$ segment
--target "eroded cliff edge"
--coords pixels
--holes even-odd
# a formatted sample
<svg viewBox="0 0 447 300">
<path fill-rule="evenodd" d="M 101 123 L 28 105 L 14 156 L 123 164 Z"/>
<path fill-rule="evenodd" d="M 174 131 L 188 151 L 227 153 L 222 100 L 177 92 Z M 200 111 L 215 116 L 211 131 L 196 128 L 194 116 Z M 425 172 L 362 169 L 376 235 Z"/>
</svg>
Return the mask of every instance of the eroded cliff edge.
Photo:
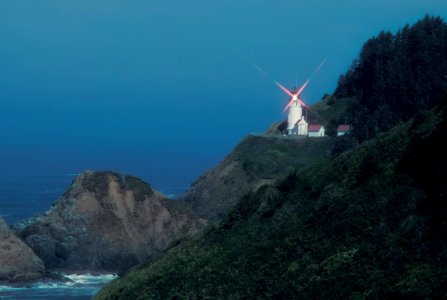
<svg viewBox="0 0 447 300">
<path fill-rule="evenodd" d="M 79 175 L 60 199 L 56 201 L 51 209 L 39 216 L 17 224 L 14 228 L 16 233 L 43 261 L 47 269 L 60 269 L 70 271 L 122 271 L 159 254 L 175 239 L 194 233 L 206 223 L 180 201 L 168 199 L 160 193 L 152 189 L 150 185 L 135 177 L 111 172 L 89 172 Z"/>
</svg>

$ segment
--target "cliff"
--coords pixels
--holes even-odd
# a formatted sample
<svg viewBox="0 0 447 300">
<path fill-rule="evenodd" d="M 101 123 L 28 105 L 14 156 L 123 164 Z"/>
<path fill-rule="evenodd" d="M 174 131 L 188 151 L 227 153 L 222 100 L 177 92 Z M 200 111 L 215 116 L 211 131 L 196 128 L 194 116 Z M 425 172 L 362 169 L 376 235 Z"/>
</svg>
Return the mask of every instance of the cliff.
<svg viewBox="0 0 447 300">
<path fill-rule="evenodd" d="M 44 263 L 34 254 L 32 250 L 11 232 L 1 217 L 0 219 L 0 282 L 4 281 L 11 282 L 22 281 L 20 282 L 35 280 L 43 277 L 44 273 Z"/>
<path fill-rule="evenodd" d="M 199 179 L 184 197 L 201 216 L 220 220 L 195 240 L 183 240 L 157 259 L 120 277 L 102 290 L 94 299 L 245 299 L 444 299 L 447 294 L 447 162 L 447 145 L 445 137 L 447 130 L 447 98 L 443 97 L 447 87 L 445 79 L 447 26 L 442 19 L 428 16 L 413 26 L 406 26 L 395 35 L 385 31 L 368 41 L 346 74 L 341 77 L 334 95 L 315 107 L 313 117 L 327 124 L 333 135 L 340 122 L 349 122 L 353 127 L 350 135 L 361 145 L 339 138 L 341 142 L 330 150 L 332 160 L 320 155 L 329 148 L 322 145 L 319 151 L 302 151 L 306 149 L 298 146 L 293 153 L 303 161 L 286 177 L 257 189 L 261 180 L 271 180 L 282 170 L 273 171 L 276 165 L 289 169 L 296 163 L 288 151 L 276 151 L 275 144 L 263 148 L 264 139 L 249 137 L 216 168 Z M 307 155 L 318 155 L 306 163 Z"/>
<path fill-rule="evenodd" d="M 418 114 L 413 120 L 354 148 L 329 161 L 296 172 L 270 186 L 266 186 L 243 196 L 220 223 L 210 228 L 200 237 L 193 240 L 186 240 L 171 248 L 160 258 L 126 274 L 103 289 L 94 299 L 167 299 L 176 298 L 231 299 L 250 298 L 289 299 L 442 299 L 447 295 L 447 269 L 445 265 L 447 254 L 447 183 L 447 166 L 445 134 L 447 130 L 447 98 L 442 108 Z"/>
<path fill-rule="evenodd" d="M 308 138 L 304 137 L 300 138 L 290 139 L 280 137 L 258 136 L 251 135 L 247 137 L 219 164 L 196 180 L 188 191 L 179 198 L 190 205 L 194 211 L 202 217 L 213 221 L 225 216 L 234 206 L 243 195 L 250 191 L 255 191 L 263 185 L 269 184 L 295 170 L 306 168 L 315 163 L 330 159 L 330 152 L 334 143 L 334 139 Z"/>
<path fill-rule="evenodd" d="M 177 238 L 194 233 L 205 223 L 180 202 L 168 199 L 153 189 L 146 183 L 135 177 L 109 172 L 85 172 L 76 178 L 70 187 L 60 199 L 56 201 L 51 209 L 39 216 L 18 224 L 14 229 L 16 233 L 43 261 L 48 269 L 111 271 L 122 271 L 161 253 L 168 244 Z"/>
</svg>

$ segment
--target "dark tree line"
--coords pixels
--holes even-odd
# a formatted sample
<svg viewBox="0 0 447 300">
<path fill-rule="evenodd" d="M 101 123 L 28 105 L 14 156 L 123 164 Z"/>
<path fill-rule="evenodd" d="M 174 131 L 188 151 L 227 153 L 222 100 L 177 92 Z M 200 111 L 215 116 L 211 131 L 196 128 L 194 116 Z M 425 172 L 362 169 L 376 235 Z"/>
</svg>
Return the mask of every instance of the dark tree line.
<svg viewBox="0 0 447 300">
<path fill-rule="evenodd" d="M 430 108 L 436 105 L 447 91 L 447 24 L 439 17 L 427 16 L 412 26 L 406 26 L 395 34 L 384 32 L 366 42 L 362 49 L 358 60 L 354 61 L 347 73 L 341 76 L 334 95 L 337 98 L 354 97 L 358 100 L 348 106 L 347 113 L 350 122 L 353 126 L 353 135 L 361 141 L 372 138 L 376 134 L 387 130 L 399 123 L 406 121 L 415 115 L 418 111 Z"/>
</svg>

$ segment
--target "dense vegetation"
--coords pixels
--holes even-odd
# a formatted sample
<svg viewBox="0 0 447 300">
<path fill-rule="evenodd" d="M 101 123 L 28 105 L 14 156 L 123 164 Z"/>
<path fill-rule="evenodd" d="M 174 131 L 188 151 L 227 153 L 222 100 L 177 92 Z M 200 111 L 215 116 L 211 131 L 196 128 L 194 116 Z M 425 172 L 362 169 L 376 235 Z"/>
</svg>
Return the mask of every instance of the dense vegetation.
<svg viewBox="0 0 447 300">
<path fill-rule="evenodd" d="M 328 153 L 325 151 L 333 147 L 334 139 L 311 139 L 305 138 L 289 139 L 249 136 L 241 143 L 236 147 L 235 152 L 239 154 L 239 159 L 242 160 L 244 172 L 250 177 L 257 178 L 270 178 L 277 179 L 282 178 L 291 172 L 298 168 L 302 168 L 325 159 L 329 158 Z"/>
<path fill-rule="evenodd" d="M 447 99 L 441 100 L 447 89 L 443 71 L 446 75 L 447 25 L 439 18 L 427 17 L 411 27 L 407 26 L 395 35 L 384 33 L 366 43 L 359 58 L 341 79 L 334 97 L 328 97 L 318 111 L 323 118 L 342 118 L 344 108 L 348 107 L 348 114 L 354 127 L 353 137 L 364 143 L 356 145 L 350 137 L 340 138 L 331 147 L 332 161 L 317 159 L 272 185 L 267 185 L 242 197 L 236 206 L 217 224 L 212 225 L 201 235 L 192 240 L 179 241 L 156 260 L 132 270 L 97 294 L 97 299 L 163 299 L 167 298 L 212 299 L 270 298 L 287 299 L 339 298 L 368 299 L 398 299 L 447 298 L 447 156 L 447 143 L 445 137 L 447 130 Z M 253 162 L 244 166 L 260 173 L 270 170 L 270 164 L 263 164 L 270 157 L 267 150 L 264 157 L 253 156 Z M 280 155 L 273 150 L 271 156 L 280 161 Z M 337 115 L 331 115 L 331 107 L 336 107 Z"/>
<path fill-rule="evenodd" d="M 406 121 L 415 115 L 418 111 L 434 107 L 447 89 L 447 25 L 441 18 L 427 16 L 412 26 L 406 26 L 395 34 L 384 32 L 366 42 L 361 51 L 359 58 L 355 60 L 347 73 L 341 76 L 333 98 L 328 100 L 351 98 L 355 98 L 348 107 L 348 112 L 341 118 L 335 121 L 339 123 L 344 122 L 344 117 L 348 117 L 348 122 L 353 124 L 353 134 L 361 141 L 374 137 L 377 133 L 386 131 L 398 124 Z"/>
<path fill-rule="evenodd" d="M 344 151 L 337 139 L 330 139 L 306 138 L 305 137 L 289 138 L 250 135 L 243 139 L 235 149 L 220 163 L 215 167 L 201 176 L 192 184 L 190 189 L 181 197 L 199 216 L 213 222 L 222 218 L 233 208 L 244 194 L 263 185 L 285 177 L 296 169 L 306 168 L 308 165 L 330 159 L 332 152 L 327 150 L 333 148 L 335 152 Z"/>
<path fill-rule="evenodd" d="M 322 124 L 325 128 L 325 135 L 328 136 L 333 137 L 337 136 L 337 129 L 340 124 L 344 124 L 348 123 L 347 110 L 348 106 L 349 106 L 356 101 L 356 98 L 336 98 L 333 96 L 326 96 L 320 101 L 311 106 L 311 110 L 309 110 L 308 117 L 309 123 Z M 359 141 L 352 134 L 351 138 L 356 141 Z"/>
<path fill-rule="evenodd" d="M 105 289 L 98 295 L 98 299 L 116 299 L 217 298 L 237 299 L 246 297 L 255 298 L 366 298 L 401 297 L 418 298 L 447 296 L 447 183 L 447 166 L 445 134 L 447 130 L 447 110 L 445 104 L 442 109 L 420 114 L 410 123 L 402 125 L 340 156 L 332 162 L 293 174 L 274 186 L 261 188 L 258 192 L 246 195 L 229 215 L 219 224 L 208 230 L 202 237 L 173 246 L 163 257 L 128 274 Z"/>
</svg>

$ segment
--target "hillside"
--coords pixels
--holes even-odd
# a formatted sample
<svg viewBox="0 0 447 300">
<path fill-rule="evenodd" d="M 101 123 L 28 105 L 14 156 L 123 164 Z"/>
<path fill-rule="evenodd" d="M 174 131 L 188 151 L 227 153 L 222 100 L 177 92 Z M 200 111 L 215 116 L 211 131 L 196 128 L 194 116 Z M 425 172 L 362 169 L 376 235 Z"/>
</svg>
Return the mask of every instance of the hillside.
<svg viewBox="0 0 447 300">
<path fill-rule="evenodd" d="M 300 170 L 274 185 L 262 187 L 256 192 L 246 194 L 219 225 L 212 226 L 201 236 L 195 239 L 181 242 L 167 251 L 162 257 L 130 272 L 101 291 L 94 299 L 135 299 L 204 298 L 237 299 L 247 297 L 264 299 L 363 298 L 442 298 L 447 296 L 447 269 L 445 265 L 447 254 L 447 198 L 447 166 L 445 134 L 447 130 L 447 107 L 445 103 L 441 108 L 417 115 L 411 122 L 399 126 L 341 155 L 335 159 L 307 169 Z"/>
<path fill-rule="evenodd" d="M 447 167 L 445 134 L 447 130 L 447 99 L 443 98 L 447 89 L 447 43 L 447 26 L 442 19 L 428 16 L 412 26 L 407 26 L 395 34 L 384 32 L 366 42 L 359 56 L 345 75 L 341 76 L 335 93 L 312 107 L 309 117 L 327 125 L 330 133 L 347 117 L 353 130 L 349 136 L 330 139 L 283 139 L 273 139 L 270 145 L 268 136 L 275 128 L 269 128 L 266 136 L 245 140 L 216 168 L 198 180 L 184 199 L 201 215 L 214 221 L 202 234 L 191 239 L 179 241 L 157 259 L 135 268 L 102 290 L 95 299 L 156 299 L 173 298 L 238 299 L 242 298 L 279 299 L 347 298 L 366 299 L 426 299 L 447 297 L 447 204 Z M 311 143 L 304 147 L 303 140 Z"/>
<path fill-rule="evenodd" d="M 252 190 L 257 190 L 260 186 L 270 183 L 285 176 L 293 170 L 305 168 L 312 164 L 330 159 L 331 150 L 336 142 L 332 139 L 307 138 L 289 139 L 278 137 L 248 136 L 219 164 L 196 180 L 191 187 L 180 199 L 186 201 L 203 219 L 216 220 L 226 215 L 231 208 L 238 202 L 241 196 Z"/>
<path fill-rule="evenodd" d="M 447 89 L 447 25 L 443 18 L 427 16 L 413 25 L 407 25 L 394 34 L 385 31 L 367 41 L 362 48 L 359 56 L 345 74 L 340 77 L 337 87 L 333 95 L 334 100 L 350 98 L 355 99 L 348 106 L 345 115 L 353 126 L 353 135 L 360 141 L 367 140 L 379 133 L 386 131 L 398 124 L 408 120 L 421 110 L 429 109 L 437 105 Z"/>
</svg>

